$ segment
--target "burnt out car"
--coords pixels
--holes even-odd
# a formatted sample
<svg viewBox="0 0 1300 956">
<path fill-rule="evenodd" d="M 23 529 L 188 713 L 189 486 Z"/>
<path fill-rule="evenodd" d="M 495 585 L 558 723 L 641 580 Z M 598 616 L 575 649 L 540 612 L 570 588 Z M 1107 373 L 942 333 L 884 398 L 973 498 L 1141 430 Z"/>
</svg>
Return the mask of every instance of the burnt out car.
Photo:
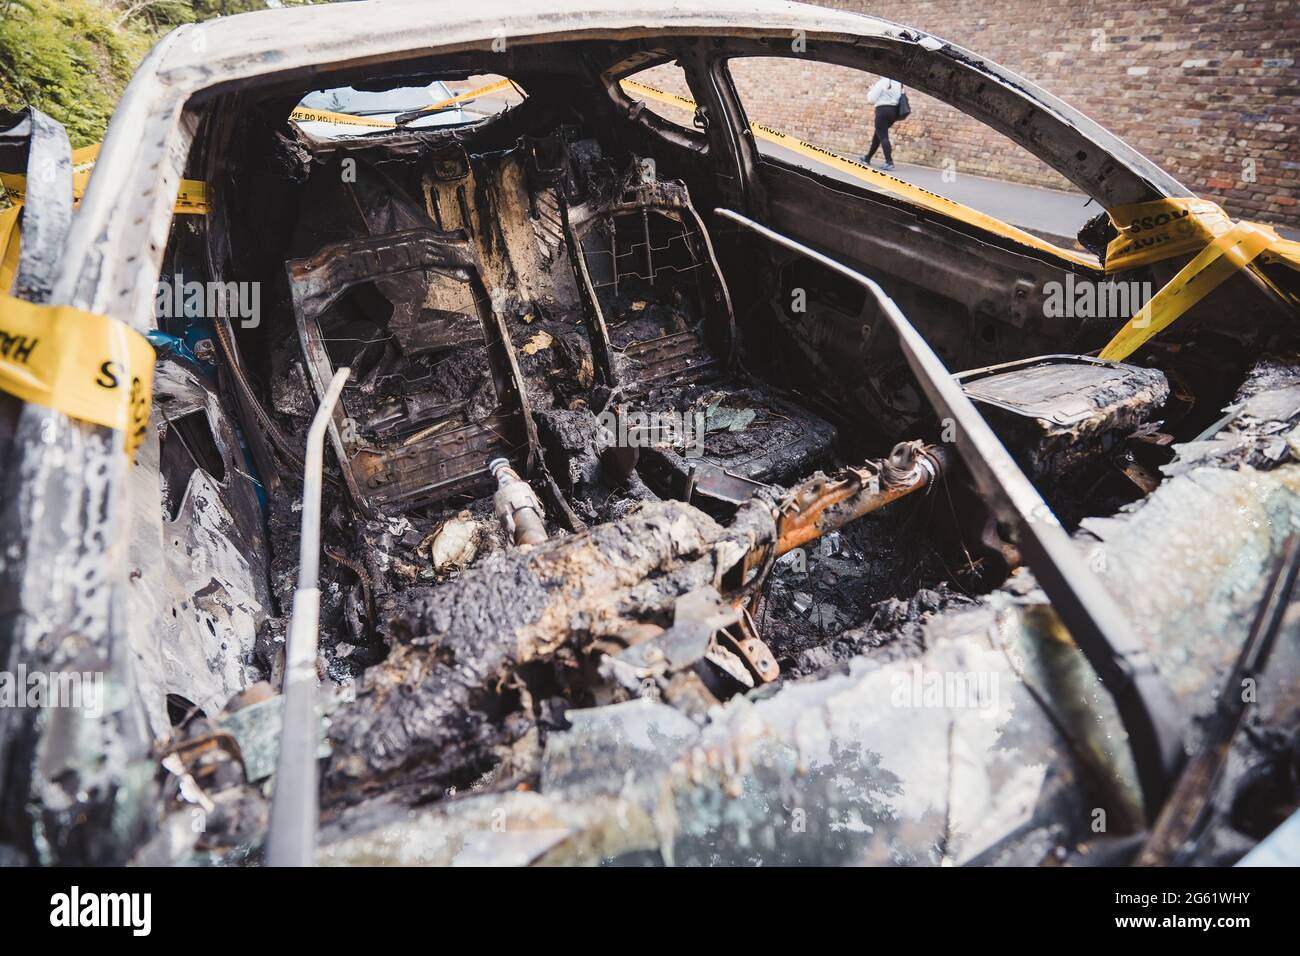
<svg viewBox="0 0 1300 956">
<path fill-rule="evenodd" d="M 870 863 L 1236 862 L 1295 810 L 1300 661 L 1289 605 L 1300 513 L 1300 392 L 1294 252 L 1267 229 L 1234 223 L 1099 125 L 1023 79 L 939 38 L 879 19 L 771 0 L 641 4 L 566 0 L 434 5 L 394 1 L 265 11 L 180 28 L 161 41 L 131 82 L 87 179 L 58 127 L 35 110 L 7 118 L 0 169 L 23 175 L 22 240 L 6 305 L 6 355 L 87 354 L 105 414 L 55 388 L 5 394 L 0 645 L 10 675 L 100 675 L 95 707 L 0 707 L 0 852 L 15 863 Z M 735 70 L 778 56 L 895 78 L 1009 137 L 1096 203 L 1075 244 L 1058 244 L 824 151 L 748 115 Z M 1107 295 L 1134 282 L 1162 291 L 1105 316 L 1052 306 L 1063 287 Z M 644 73 L 679 68 L 684 89 L 663 90 Z"/>
</svg>

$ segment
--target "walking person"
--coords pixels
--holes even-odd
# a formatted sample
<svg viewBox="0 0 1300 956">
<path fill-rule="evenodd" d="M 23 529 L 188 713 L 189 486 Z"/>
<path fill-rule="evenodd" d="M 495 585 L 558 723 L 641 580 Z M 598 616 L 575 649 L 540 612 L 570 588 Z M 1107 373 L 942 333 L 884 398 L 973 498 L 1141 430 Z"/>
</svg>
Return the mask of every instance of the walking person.
<svg viewBox="0 0 1300 956">
<path fill-rule="evenodd" d="M 864 155 L 864 161 L 869 167 L 878 148 L 883 147 L 884 161 L 883 169 L 888 171 L 895 168 L 892 158 L 892 148 L 889 136 L 889 128 L 900 119 L 899 104 L 904 95 L 902 86 L 898 81 L 882 76 L 870 90 L 867 97 L 869 103 L 875 105 L 875 129 L 869 151 Z"/>
</svg>

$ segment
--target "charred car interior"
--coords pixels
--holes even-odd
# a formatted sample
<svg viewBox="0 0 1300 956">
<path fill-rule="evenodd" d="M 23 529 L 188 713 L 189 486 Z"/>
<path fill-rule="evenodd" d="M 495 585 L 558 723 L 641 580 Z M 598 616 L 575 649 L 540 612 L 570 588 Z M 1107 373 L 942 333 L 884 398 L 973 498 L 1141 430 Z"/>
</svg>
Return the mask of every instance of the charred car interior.
<svg viewBox="0 0 1300 956">
<path fill-rule="evenodd" d="M 654 14 L 647 28 L 566 13 L 498 49 L 470 40 L 257 70 L 250 78 L 191 79 L 172 173 L 207 184 L 206 215 L 174 215 L 158 254 L 157 295 L 152 423 L 117 494 L 129 503 L 127 630 L 141 750 L 111 750 L 112 810 L 86 824 L 85 804 L 105 795 L 22 763 L 54 730 L 11 727 L 3 842 L 24 861 L 260 862 L 268 832 L 296 607 L 309 430 L 341 368 L 347 377 L 327 422 L 319 553 L 317 862 L 451 862 L 472 850 L 493 862 L 1074 862 L 1165 852 L 1164 862 L 1233 861 L 1296 808 L 1300 658 L 1289 622 L 1264 674 L 1280 688 L 1231 741 L 1230 769 L 1189 797 L 1210 805 L 1196 839 L 1153 849 L 1147 837 L 1188 753 L 1214 740 L 1215 699 L 1237 659 L 1300 511 L 1300 372 L 1288 269 L 1264 284 L 1237 275 L 1124 362 L 1097 357 L 1124 320 L 1072 318 L 1044 306 L 1052 283 L 1098 281 L 1114 231 L 1105 210 L 1187 191 L 1083 116 L 966 51 L 883 21 L 771 3 L 770 26 L 727 5 L 714 23 Z M 1097 201 L 1076 248 L 1055 250 L 920 209 L 868 182 L 850 186 L 759 154 L 727 71 L 729 59 L 785 54 L 796 25 L 811 28 L 806 56 L 899 78 L 1008 133 Z M 346 87 L 377 94 L 486 75 L 508 78 L 520 101 L 485 118 L 315 136 L 291 114 L 306 95 Z M 692 127 L 665 122 L 620 84 L 650 67 L 679 65 L 698 106 Z M 185 306 L 187 286 L 258 289 L 256 316 Z M 921 705 L 933 675 L 979 675 L 978 707 Z M 783 841 L 792 808 L 807 808 L 812 839 Z M 1161 285 L 1178 270 L 1165 261 L 1120 276 Z M 178 823 L 196 805 L 207 815 L 198 835 Z M 1089 825 L 1098 806 L 1114 821 L 1102 838 Z M 503 806 L 511 823 L 499 834 L 489 820 Z M 95 825 L 117 837 L 76 837 Z"/>
</svg>

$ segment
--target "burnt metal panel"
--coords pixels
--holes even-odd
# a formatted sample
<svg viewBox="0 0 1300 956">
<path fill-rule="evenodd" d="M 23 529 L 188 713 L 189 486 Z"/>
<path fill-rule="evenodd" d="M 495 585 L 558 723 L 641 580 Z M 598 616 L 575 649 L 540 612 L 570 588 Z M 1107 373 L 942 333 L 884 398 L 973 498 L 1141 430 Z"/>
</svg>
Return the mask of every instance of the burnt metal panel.
<svg viewBox="0 0 1300 956">
<path fill-rule="evenodd" d="M 1169 397 L 1169 384 L 1160 370 L 1109 362 L 1082 355 L 1052 355 L 965 372 L 955 376 L 969 398 L 989 408 L 989 420 L 1032 478 L 1058 477 L 1114 447 L 1120 440 L 1150 422 Z"/>
</svg>

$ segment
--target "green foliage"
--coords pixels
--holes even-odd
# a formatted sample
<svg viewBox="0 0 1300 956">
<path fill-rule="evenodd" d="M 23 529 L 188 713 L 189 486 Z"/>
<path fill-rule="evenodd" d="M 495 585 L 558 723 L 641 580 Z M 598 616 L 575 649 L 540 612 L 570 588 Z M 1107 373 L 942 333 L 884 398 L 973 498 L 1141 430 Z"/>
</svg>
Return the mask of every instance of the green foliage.
<svg viewBox="0 0 1300 956">
<path fill-rule="evenodd" d="M 192 0 L 192 6 L 198 19 L 206 19 L 217 16 L 235 14 L 265 8 L 265 0 Z"/>
<path fill-rule="evenodd" d="M 0 0 L 0 107 L 16 110 L 28 105 L 35 105 L 66 126 L 74 147 L 96 142 L 102 137 L 113 108 L 133 70 L 153 42 L 149 32 L 134 23 L 117 24 L 118 11 L 98 0 Z"/>
<path fill-rule="evenodd" d="M 202 19 L 195 15 L 194 4 L 189 0 L 117 0 L 117 6 L 126 10 L 128 21 L 154 28 L 160 34 L 176 26 Z"/>
<path fill-rule="evenodd" d="M 65 125 L 74 148 L 100 141 L 116 103 L 139 62 L 161 35 L 181 24 L 266 8 L 265 0 L 0 0 L 0 108 L 16 110 L 32 104 Z M 313 0 L 286 0 L 286 6 Z"/>
</svg>

